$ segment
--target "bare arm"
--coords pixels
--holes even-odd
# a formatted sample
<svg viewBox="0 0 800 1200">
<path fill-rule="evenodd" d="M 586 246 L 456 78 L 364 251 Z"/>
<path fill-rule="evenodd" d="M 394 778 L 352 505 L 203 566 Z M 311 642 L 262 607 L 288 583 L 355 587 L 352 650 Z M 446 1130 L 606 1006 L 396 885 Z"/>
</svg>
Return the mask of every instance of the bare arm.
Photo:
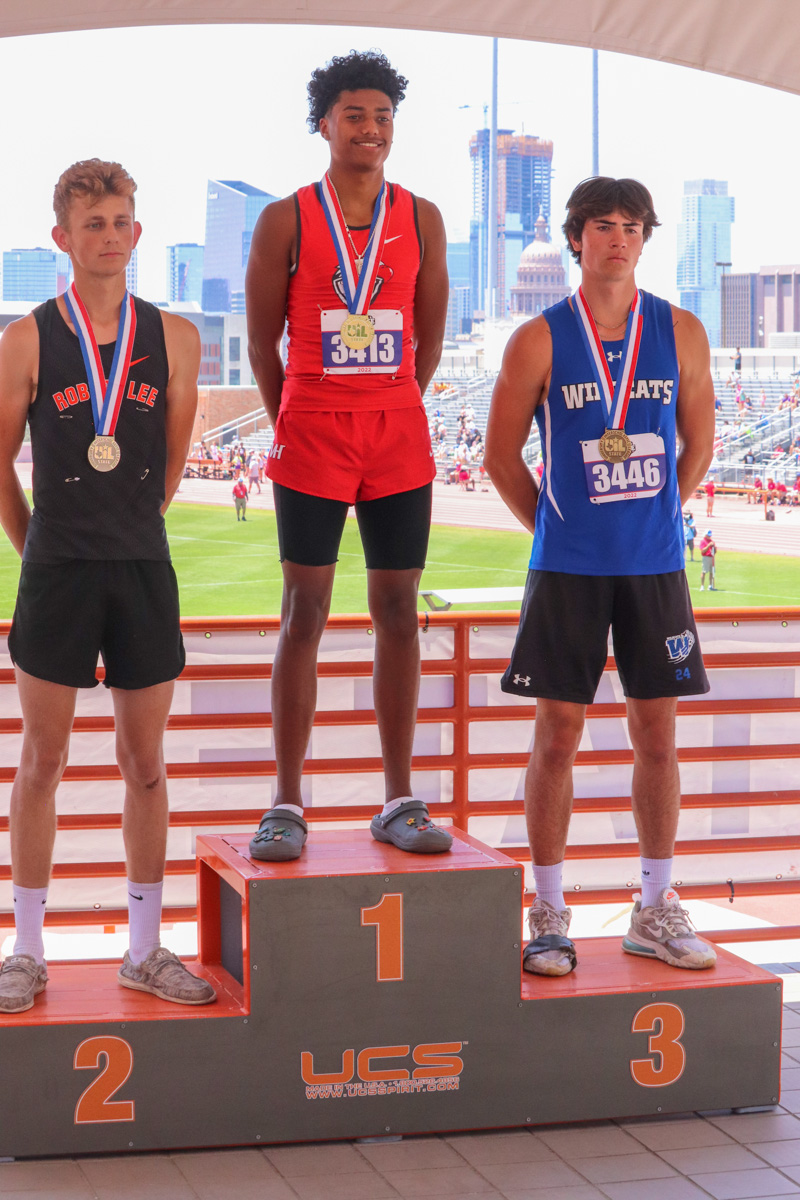
<svg viewBox="0 0 800 1200">
<path fill-rule="evenodd" d="M 0 339 L 0 524 L 19 555 L 23 552 L 26 533 L 31 514 L 29 505 L 16 473 L 15 461 L 24 437 L 28 410 L 35 397 L 37 382 L 39 345 L 38 330 L 34 316 L 28 316 L 9 325 Z"/>
<path fill-rule="evenodd" d="M 166 429 L 167 457 L 165 479 L 165 500 L 161 510 L 165 514 L 183 476 L 196 414 L 198 399 L 197 382 L 201 357 L 200 337 L 196 327 L 189 321 L 174 314 L 162 313 L 169 368 L 169 378 L 166 397 Z"/>
<path fill-rule="evenodd" d="M 676 347 L 680 372 L 676 422 L 680 445 L 677 461 L 678 482 L 682 504 L 688 500 L 704 477 L 712 458 L 715 426 L 714 392 L 710 366 L 710 351 L 704 327 L 694 315 L 672 305 Z"/>
<path fill-rule="evenodd" d="M 291 268 L 296 256 L 296 214 L 293 196 L 269 204 L 259 216 L 252 238 L 245 283 L 249 359 L 263 403 L 273 427 L 277 420 L 284 377 L 280 348 L 286 317 L 286 304 Z"/>
<path fill-rule="evenodd" d="M 446 235 L 440 211 L 430 202 L 418 197 L 417 208 L 422 248 L 422 259 L 416 283 L 414 306 L 414 329 L 416 377 L 422 396 L 425 392 L 440 362 L 446 322 L 449 288 L 446 260 Z"/>
<path fill-rule="evenodd" d="M 530 531 L 534 532 L 538 487 L 522 456 L 522 451 L 529 436 L 536 408 L 547 391 L 552 363 L 552 345 L 549 327 L 543 317 L 538 317 L 521 326 L 511 337 L 505 351 L 500 373 L 494 388 L 486 431 L 484 463 L 491 479 L 507 506 Z"/>
</svg>

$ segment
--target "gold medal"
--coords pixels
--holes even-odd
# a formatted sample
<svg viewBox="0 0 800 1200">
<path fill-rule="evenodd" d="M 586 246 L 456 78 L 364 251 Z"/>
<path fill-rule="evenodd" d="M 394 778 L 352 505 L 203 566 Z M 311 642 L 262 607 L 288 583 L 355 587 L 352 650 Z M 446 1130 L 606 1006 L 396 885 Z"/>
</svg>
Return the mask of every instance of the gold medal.
<svg viewBox="0 0 800 1200">
<path fill-rule="evenodd" d="M 375 330 L 373 322 L 369 315 L 348 314 L 340 329 L 340 334 L 343 344 L 353 350 L 365 349 L 371 344 L 375 336 Z"/>
<path fill-rule="evenodd" d="M 120 460 L 121 454 L 120 448 L 114 437 L 100 435 L 95 438 L 88 450 L 88 457 L 90 465 L 96 470 L 102 472 L 107 472 L 116 468 Z"/>
<path fill-rule="evenodd" d="M 624 430 L 616 429 L 607 429 L 598 442 L 599 453 L 607 461 L 613 463 L 623 462 L 629 458 L 633 452 L 633 444 Z"/>
</svg>

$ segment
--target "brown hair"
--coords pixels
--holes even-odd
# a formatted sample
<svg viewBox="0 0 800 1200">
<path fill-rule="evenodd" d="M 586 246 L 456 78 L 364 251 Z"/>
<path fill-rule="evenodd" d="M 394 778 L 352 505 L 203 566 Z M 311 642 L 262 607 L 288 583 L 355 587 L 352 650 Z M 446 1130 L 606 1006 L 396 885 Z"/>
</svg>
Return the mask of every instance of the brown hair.
<svg viewBox="0 0 800 1200">
<path fill-rule="evenodd" d="M 125 169 L 117 162 L 108 162 L 95 158 L 75 162 L 63 172 L 54 188 L 53 205 L 58 225 L 67 229 L 69 209 L 73 200 L 77 198 L 87 199 L 91 204 L 98 203 L 106 194 L 129 198 L 133 206 L 137 185 Z"/>
<path fill-rule="evenodd" d="M 643 242 L 648 242 L 654 228 L 660 225 L 653 207 L 652 197 L 648 189 L 639 181 L 631 178 L 615 179 L 608 177 L 597 176 L 586 179 L 577 185 L 567 202 L 567 217 L 562 227 L 573 257 L 579 264 L 581 259 L 580 251 L 573 248 L 572 240 L 580 241 L 586 220 L 599 218 L 616 211 L 638 221 L 643 221 Z"/>
</svg>

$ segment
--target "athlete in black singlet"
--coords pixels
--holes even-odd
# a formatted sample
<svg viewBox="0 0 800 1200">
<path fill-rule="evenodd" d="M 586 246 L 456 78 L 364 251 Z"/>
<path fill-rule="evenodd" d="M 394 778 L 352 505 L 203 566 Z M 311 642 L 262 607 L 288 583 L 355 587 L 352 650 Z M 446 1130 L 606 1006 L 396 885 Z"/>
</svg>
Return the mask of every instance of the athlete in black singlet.
<svg viewBox="0 0 800 1200">
<path fill-rule="evenodd" d="M 19 591 L 9 643 L 22 707 L 24 735 L 21 759 L 11 797 L 10 824 L 16 932 L 15 949 L 0 968 L 0 1013 L 28 1010 L 47 983 L 43 926 L 56 823 L 55 792 L 65 767 L 78 687 L 95 687 L 98 653 L 102 656 L 115 714 L 117 761 L 126 786 L 123 815 L 131 941 L 118 975 L 120 984 L 181 1004 L 207 1004 L 216 998 L 210 983 L 191 974 L 159 939 L 168 814 L 162 742 L 176 677 L 184 665 L 176 582 L 162 518 L 182 476 L 196 409 L 200 338 L 190 322 L 128 296 L 125 269 L 142 230 L 134 216 L 134 181 L 119 165 L 94 159 L 71 166 L 56 184 L 54 241 L 71 259 L 75 282 L 68 291 L 7 328 L 0 342 L 0 522 L 22 560 Z M 32 513 L 14 470 L 27 420 L 30 425 L 34 465 Z"/>
</svg>

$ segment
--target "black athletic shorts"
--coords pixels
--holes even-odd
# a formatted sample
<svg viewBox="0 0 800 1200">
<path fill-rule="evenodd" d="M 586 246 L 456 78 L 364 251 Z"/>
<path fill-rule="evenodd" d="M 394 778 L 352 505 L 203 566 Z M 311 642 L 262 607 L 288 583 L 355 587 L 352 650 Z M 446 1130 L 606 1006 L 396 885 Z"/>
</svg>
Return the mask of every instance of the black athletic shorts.
<svg viewBox="0 0 800 1200">
<path fill-rule="evenodd" d="M 432 483 L 421 487 L 375 499 L 355 502 L 355 509 L 368 569 L 400 570 L 425 567 L 431 517 Z M 273 482 L 273 489 L 281 560 L 305 566 L 329 566 L 337 561 L 339 547 L 349 506 L 347 502 L 310 495 Z"/>
<path fill-rule="evenodd" d="M 186 662 L 180 626 L 177 580 L 171 562 L 143 560 L 72 560 L 57 564 L 23 562 L 15 612 L 8 641 L 12 662 L 26 673 L 40 679 L 70 687 L 94 688 L 98 654 L 103 658 L 106 686 L 135 691 L 177 678 Z"/>
<path fill-rule="evenodd" d="M 531 570 L 528 575 L 517 637 L 511 660 L 501 682 L 502 691 L 518 695 L 551 699 L 587 705 L 593 701 L 607 658 L 609 628 L 612 632 L 614 657 L 625 696 L 644 699 L 701 694 L 709 690 L 684 570 L 653 575 L 599 577 Z"/>
</svg>

